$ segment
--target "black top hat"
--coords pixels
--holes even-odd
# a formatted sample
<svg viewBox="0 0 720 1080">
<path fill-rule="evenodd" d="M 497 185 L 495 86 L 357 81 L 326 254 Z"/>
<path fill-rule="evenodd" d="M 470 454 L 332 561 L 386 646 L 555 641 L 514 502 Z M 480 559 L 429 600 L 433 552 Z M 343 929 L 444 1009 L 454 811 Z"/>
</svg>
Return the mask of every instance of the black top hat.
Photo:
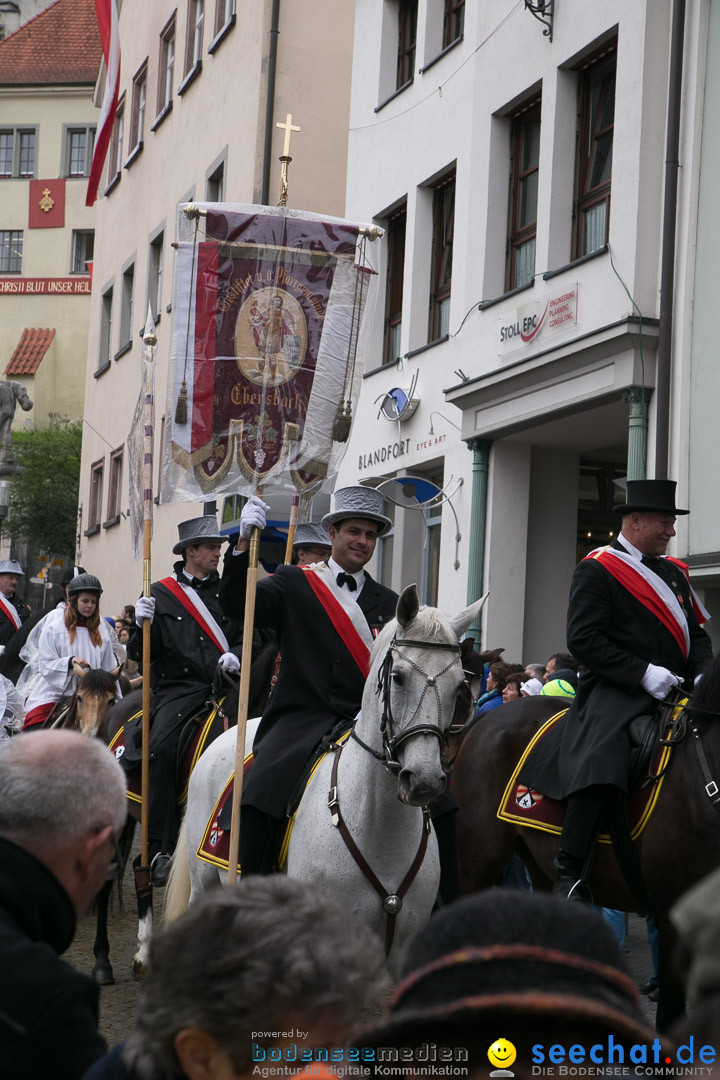
<svg viewBox="0 0 720 1080">
<path fill-rule="evenodd" d="M 483 1021 L 500 1023 L 515 1015 L 520 1024 L 550 1016 L 602 1026 L 622 1038 L 651 1043 L 657 1033 L 642 1017 L 637 987 L 624 968 L 612 931 L 592 912 L 577 904 L 560 903 L 556 898 L 512 890 L 492 891 L 463 898 L 441 909 L 410 943 L 403 961 L 402 976 L 383 1019 L 358 1032 L 353 1041 L 359 1047 L 411 1046 L 436 1039 L 451 1045 L 453 1027 L 474 1028 Z"/>
<path fill-rule="evenodd" d="M 215 515 L 205 515 L 184 521 L 178 524 L 179 541 L 173 547 L 173 554 L 182 554 L 188 546 L 211 542 L 223 542 L 230 539 L 218 531 Z"/>
<path fill-rule="evenodd" d="M 686 509 L 680 509 L 675 506 L 675 497 L 676 481 L 653 479 L 651 480 L 627 480 L 626 503 L 615 505 L 613 509 L 623 515 L 628 513 L 648 511 L 666 513 L 676 515 L 687 515 L 690 511 Z"/>
</svg>

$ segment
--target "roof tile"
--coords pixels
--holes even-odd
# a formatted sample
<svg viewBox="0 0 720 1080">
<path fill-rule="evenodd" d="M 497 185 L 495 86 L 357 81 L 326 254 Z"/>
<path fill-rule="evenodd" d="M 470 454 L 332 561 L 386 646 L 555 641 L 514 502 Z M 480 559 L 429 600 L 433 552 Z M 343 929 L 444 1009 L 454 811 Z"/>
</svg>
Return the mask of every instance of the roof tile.
<svg viewBox="0 0 720 1080">
<path fill-rule="evenodd" d="M 15 85 L 62 85 L 95 84 L 102 59 L 102 50 L 95 9 L 94 0 L 58 0 L 0 42 L 0 86 Z"/>
<path fill-rule="evenodd" d="M 35 375 L 46 352 L 56 333 L 55 329 L 43 329 L 25 328 L 18 344 L 5 370 L 5 376 Z"/>
</svg>

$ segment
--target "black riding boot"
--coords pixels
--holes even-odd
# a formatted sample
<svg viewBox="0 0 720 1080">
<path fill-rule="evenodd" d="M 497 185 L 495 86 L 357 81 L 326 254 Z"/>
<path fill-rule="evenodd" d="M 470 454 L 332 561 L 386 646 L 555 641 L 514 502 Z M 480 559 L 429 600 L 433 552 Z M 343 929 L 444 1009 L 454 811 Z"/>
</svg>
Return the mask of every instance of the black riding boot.
<svg viewBox="0 0 720 1080">
<path fill-rule="evenodd" d="M 601 827 L 612 788 L 604 784 L 579 790 L 569 797 L 557 854 L 554 864 L 557 874 L 553 889 L 554 894 L 562 898 L 586 901 L 587 896 L 582 887 L 584 878 L 588 871 L 592 849 Z"/>
</svg>

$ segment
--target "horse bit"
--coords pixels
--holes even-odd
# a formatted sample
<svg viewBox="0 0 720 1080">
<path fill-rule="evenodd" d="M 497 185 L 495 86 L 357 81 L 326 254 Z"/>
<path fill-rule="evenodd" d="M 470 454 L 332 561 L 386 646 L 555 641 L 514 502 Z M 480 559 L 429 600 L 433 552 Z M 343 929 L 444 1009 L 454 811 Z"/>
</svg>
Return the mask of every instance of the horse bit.
<svg viewBox="0 0 720 1080">
<path fill-rule="evenodd" d="M 393 659 L 393 652 L 399 655 L 425 679 L 425 685 L 409 722 L 416 717 L 427 694 L 431 691 L 435 696 L 438 718 L 442 714 L 437 680 L 460 659 L 460 645 L 395 638 L 391 644 L 378 674 L 376 695 L 382 695 L 383 710 L 380 727 L 383 741 L 382 753 L 377 752 L 360 738 L 353 727 L 349 735 L 396 776 L 402 767 L 395 756 L 398 747 L 414 735 L 435 735 L 442 746 L 446 740 L 446 732 L 437 724 L 418 724 L 396 734 L 390 699 Z M 337 782 L 339 760 L 344 744 L 333 743 L 328 750 L 334 754 L 331 778 L 331 785 L 327 800 L 333 826 L 337 828 L 347 848 L 360 870 L 379 895 L 386 915 L 385 956 L 389 955 L 394 937 L 396 917 L 403 905 L 403 899 L 417 875 L 425 856 L 431 825 L 428 807 L 422 807 L 423 827 L 418 851 L 404 879 L 394 894 L 387 890 L 369 865 L 356 844 L 342 816 L 340 809 Z M 399 651 L 401 646 L 454 652 L 453 659 L 437 674 L 430 676 L 418 664 Z"/>
</svg>

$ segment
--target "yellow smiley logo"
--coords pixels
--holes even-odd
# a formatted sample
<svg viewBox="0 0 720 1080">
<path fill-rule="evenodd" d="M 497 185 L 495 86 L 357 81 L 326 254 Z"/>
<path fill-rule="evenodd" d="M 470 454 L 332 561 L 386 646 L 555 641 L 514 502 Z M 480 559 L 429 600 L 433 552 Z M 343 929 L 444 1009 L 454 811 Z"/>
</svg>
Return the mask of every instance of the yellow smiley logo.
<svg viewBox="0 0 720 1080">
<path fill-rule="evenodd" d="M 488 1059 L 493 1066 L 500 1068 L 507 1068 L 513 1064 L 516 1058 L 517 1054 L 515 1047 L 509 1040 L 500 1038 L 495 1041 L 488 1049 Z"/>
</svg>

